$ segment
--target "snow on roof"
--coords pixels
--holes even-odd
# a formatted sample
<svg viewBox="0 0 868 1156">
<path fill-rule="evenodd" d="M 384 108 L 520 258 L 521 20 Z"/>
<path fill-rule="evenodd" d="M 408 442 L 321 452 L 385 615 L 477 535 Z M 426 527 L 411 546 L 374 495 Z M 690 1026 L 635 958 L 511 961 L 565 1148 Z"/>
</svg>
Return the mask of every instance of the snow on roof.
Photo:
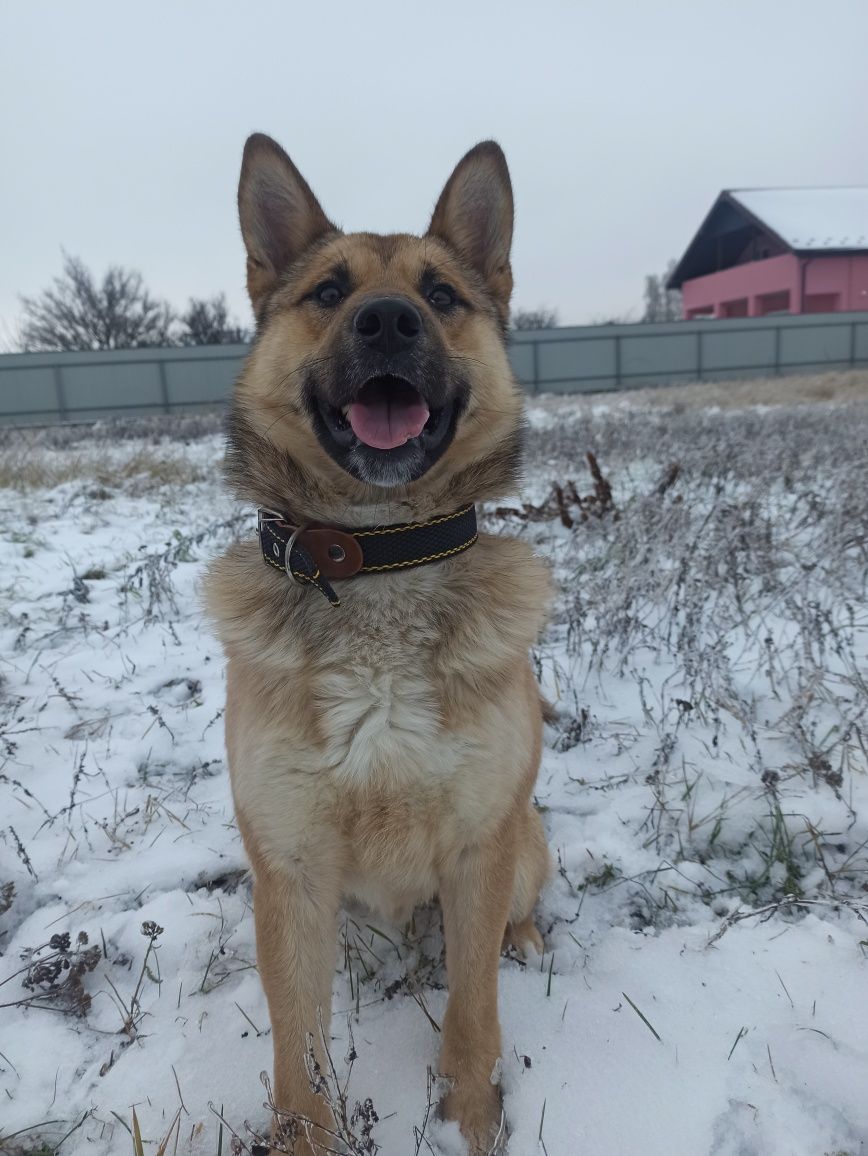
<svg viewBox="0 0 868 1156">
<path fill-rule="evenodd" d="M 747 189 L 729 190 L 729 195 L 777 234 L 791 248 L 799 250 L 848 249 L 868 249 L 868 187 L 819 187 L 813 188 Z"/>
</svg>

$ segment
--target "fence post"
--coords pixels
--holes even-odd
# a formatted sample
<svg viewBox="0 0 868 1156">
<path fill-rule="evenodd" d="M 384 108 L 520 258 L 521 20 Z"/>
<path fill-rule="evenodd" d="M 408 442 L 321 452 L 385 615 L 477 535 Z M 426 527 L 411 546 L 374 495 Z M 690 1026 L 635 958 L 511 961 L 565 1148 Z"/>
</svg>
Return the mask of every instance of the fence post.
<svg viewBox="0 0 868 1156">
<path fill-rule="evenodd" d="M 697 343 L 696 353 L 697 373 L 697 380 L 701 382 L 703 379 L 703 331 L 701 328 L 696 331 Z"/>
<path fill-rule="evenodd" d="M 615 383 L 617 389 L 621 386 L 621 337 L 619 333 L 615 333 Z"/>
<path fill-rule="evenodd" d="M 53 375 L 59 415 L 61 422 L 65 421 L 68 415 L 62 377 L 62 366 L 56 363 L 53 369 Z"/>
<path fill-rule="evenodd" d="M 774 329 L 775 338 L 774 343 L 774 364 L 775 376 L 781 376 L 780 352 L 781 340 L 781 327 L 778 323 Z"/>
<path fill-rule="evenodd" d="M 171 410 L 169 399 L 167 379 L 165 367 L 165 361 L 159 357 L 157 361 L 162 403 L 165 414 L 170 414 Z"/>
<path fill-rule="evenodd" d="M 856 362 L 856 322 L 851 320 L 850 327 L 850 347 L 849 362 L 851 368 L 855 368 Z"/>
</svg>

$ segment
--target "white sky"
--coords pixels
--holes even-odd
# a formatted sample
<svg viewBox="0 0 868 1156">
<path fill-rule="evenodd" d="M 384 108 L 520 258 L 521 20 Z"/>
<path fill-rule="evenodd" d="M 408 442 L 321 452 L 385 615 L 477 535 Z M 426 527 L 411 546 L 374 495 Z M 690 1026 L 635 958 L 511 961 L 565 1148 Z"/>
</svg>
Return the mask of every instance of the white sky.
<svg viewBox="0 0 868 1156">
<path fill-rule="evenodd" d="M 680 255 L 720 187 L 868 184 L 868 2 L 864 0 L 594 0 L 519 2 L 508 0 L 364 0 L 140 1 L 0 0 L 0 343 L 10 343 L 19 309 L 18 294 L 39 292 L 61 268 L 61 246 L 100 272 L 111 262 L 139 268 L 152 291 L 182 306 L 189 296 L 225 291 L 239 319 L 249 320 L 234 196 L 243 140 L 251 130 L 267 131 L 282 143 L 306 176 L 329 214 L 347 230 L 420 231 L 453 164 L 476 140 L 493 135 L 506 149 L 516 191 L 515 304 L 556 307 L 564 324 L 640 312 L 643 277 Z"/>
</svg>

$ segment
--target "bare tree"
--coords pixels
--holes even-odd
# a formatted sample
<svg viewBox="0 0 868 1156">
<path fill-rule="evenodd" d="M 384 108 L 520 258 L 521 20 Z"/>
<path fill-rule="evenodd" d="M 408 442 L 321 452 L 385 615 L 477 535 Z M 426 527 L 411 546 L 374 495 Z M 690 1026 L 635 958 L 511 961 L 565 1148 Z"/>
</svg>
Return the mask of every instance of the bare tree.
<svg viewBox="0 0 868 1156">
<path fill-rule="evenodd" d="M 556 310 L 541 307 L 535 310 L 518 309 L 513 311 L 511 317 L 511 327 L 516 330 L 528 330 L 553 328 L 558 325 L 558 315 Z"/>
<path fill-rule="evenodd" d="M 683 318 L 681 291 L 666 288 L 667 282 L 676 265 L 676 261 L 671 258 L 662 277 L 655 274 L 645 276 L 645 281 L 643 322 L 675 321 Z"/>
<path fill-rule="evenodd" d="M 82 351 L 129 348 L 173 344 L 171 331 L 174 320 L 173 312 L 167 303 L 152 297 L 146 289 L 140 273 L 117 266 L 109 267 L 100 284 L 79 258 L 64 254 L 62 275 L 55 278 L 53 286 L 35 297 L 22 297 L 23 318 L 20 343 L 25 351 L 50 351 L 59 350 Z"/>
<path fill-rule="evenodd" d="M 594 326 L 635 324 L 636 320 L 632 309 L 620 314 L 597 314 L 590 318 L 589 324 Z"/>
<path fill-rule="evenodd" d="M 243 343 L 251 341 L 251 334 L 249 330 L 237 324 L 230 318 L 225 295 L 221 293 L 209 299 L 190 298 L 187 310 L 179 317 L 182 327 L 179 337 L 180 344 L 192 346 Z"/>
</svg>

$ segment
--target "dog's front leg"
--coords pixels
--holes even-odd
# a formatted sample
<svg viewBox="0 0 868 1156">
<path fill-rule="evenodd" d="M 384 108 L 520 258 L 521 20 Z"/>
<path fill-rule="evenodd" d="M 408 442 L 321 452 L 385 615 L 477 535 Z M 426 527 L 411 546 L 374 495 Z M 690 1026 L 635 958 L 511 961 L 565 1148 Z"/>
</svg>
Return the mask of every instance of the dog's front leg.
<svg viewBox="0 0 868 1156">
<path fill-rule="evenodd" d="M 313 1123 L 312 1135 L 321 1141 L 326 1138 L 320 1128 L 333 1128 L 334 1122 L 323 1097 L 313 1094 L 305 1064 L 308 1032 L 313 1036 L 317 1059 L 324 1071 L 319 1024 L 328 1038 L 331 1010 L 331 988 L 334 969 L 336 917 L 340 898 L 340 885 L 334 857 L 323 856 L 321 847 L 316 855 L 300 857 L 278 869 L 259 867 L 255 872 L 253 895 L 259 971 L 270 1010 L 274 1051 L 274 1097 L 276 1108 Z M 309 1152 L 303 1121 L 296 1128 L 283 1122 L 289 1135 L 295 1130 L 300 1138 L 289 1150 L 300 1154 Z M 274 1138 L 280 1135 L 280 1118 L 274 1122 Z"/>
<path fill-rule="evenodd" d="M 511 824 L 483 844 L 462 850 L 443 870 L 440 881 L 440 899 L 443 912 L 449 994 L 444 1020 L 440 1070 L 452 1082 L 443 1104 L 446 1117 L 457 1121 L 473 1152 L 488 1152 L 498 1130 L 501 1117 L 500 1092 L 493 1078 L 501 1047 L 497 1002 L 499 956 L 510 907 L 514 870 L 514 852 Z"/>
</svg>

